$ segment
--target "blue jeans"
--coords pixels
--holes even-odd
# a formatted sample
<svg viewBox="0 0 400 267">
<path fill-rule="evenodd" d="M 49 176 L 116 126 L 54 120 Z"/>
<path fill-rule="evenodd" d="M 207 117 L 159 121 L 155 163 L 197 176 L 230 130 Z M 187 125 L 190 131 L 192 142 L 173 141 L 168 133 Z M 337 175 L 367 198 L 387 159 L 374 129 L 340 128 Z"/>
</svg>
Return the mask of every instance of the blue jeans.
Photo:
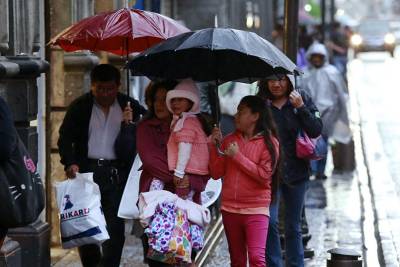
<svg viewBox="0 0 400 267">
<path fill-rule="evenodd" d="M 302 210 L 304 205 L 305 195 L 308 188 L 308 180 L 298 182 L 294 185 L 281 184 L 281 185 L 277 193 L 277 198 L 274 204 L 270 205 L 270 218 L 267 241 L 266 251 L 267 267 L 282 267 L 283 265 L 280 240 L 279 235 L 279 229 L 278 214 L 280 197 L 282 196 L 285 206 L 285 222 L 284 226 L 286 261 L 286 267 L 304 267 L 304 251 L 302 239 L 301 222 Z"/>
</svg>

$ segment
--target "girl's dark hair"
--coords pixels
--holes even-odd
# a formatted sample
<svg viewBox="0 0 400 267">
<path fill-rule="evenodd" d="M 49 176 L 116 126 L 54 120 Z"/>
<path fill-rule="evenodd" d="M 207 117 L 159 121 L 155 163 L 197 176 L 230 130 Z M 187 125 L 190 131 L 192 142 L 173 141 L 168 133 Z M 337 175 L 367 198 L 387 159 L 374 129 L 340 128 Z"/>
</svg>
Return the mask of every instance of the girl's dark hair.
<svg viewBox="0 0 400 267">
<path fill-rule="evenodd" d="M 270 79 L 262 79 L 257 82 L 258 91 L 256 95 L 260 97 L 264 100 L 273 100 L 274 97 L 273 96 L 268 87 L 268 80 Z M 287 96 L 291 95 L 290 94 L 293 90 L 293 86 L 288 77 L 285 74 L 285 76 L 287 80 L 288 88 L 287 92 Z"/>
<path fill-rule="evenodd" d="M 178 84 L 177 81 L 171 80 L 166 80 L 164 81 L 150 82 L 148 86 L 146 87 L 145 92 L 145 102 L 148 108 L 148 111 L 143 119 L 145 120 L 150 119 L 155 117 L 154 104 L 157 91 L 161 88 L 165 88 L 167 92 L 171 90 Z"/>
<path fill-rule="evenodd" d="M 278 139 L 278 131 L 275 122 L 274 122 L 270 108 L 261 97 L 249 95 L 244 97 L 240 102 L 240 105 L 244 105 L 250 109 L 252 113 L 259 113 L 259 118 L 256 124 L 255 133 L 262 133 L 264 137 L 264 141 L 269 152 L 271 156 L 272 162 L 272 167 L 275 168 L 272 177 L 272 182 L 271 186 L 272 190 L 272 202 L 274 202 L 276 198 L 276 194 L 279 184 L 280 179 L 281 161 L 281 149 L 279 144 L 278 152 L 276 149 L 273 142 L 272 137 Z"/>
</svg>

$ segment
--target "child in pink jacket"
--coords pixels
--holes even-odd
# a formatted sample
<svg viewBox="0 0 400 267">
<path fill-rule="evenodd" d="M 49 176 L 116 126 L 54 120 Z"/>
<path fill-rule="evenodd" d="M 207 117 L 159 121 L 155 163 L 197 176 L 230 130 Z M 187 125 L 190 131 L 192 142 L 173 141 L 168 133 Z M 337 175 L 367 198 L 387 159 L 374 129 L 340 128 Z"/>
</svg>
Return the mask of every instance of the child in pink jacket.
<svg viewBox="0 0 400 267">
<path fill-rule="evenodd" d="M 167 93 L 166 100 L 167 108 L 173 115 L 171 126 L 171 133 L 167 145 L 168 162 L 169 170 L 174 172 L 174 177 L 175 193 L 182 198 L 187 198 L 201 205 L 200 193 L 204 190 L 209 177 L 208 163 L 209 159 L 208 140 L 199 117 L 200 111 L 200 101 L 199 92 L 193 80 L 189 79 L 185 79 L 178 84 L 175 88 Z"/>
<path fill-rule="evenodd" d="M 272 197 L 272 192 L 276 190 L 278 177 L 276 169 L 279 161 L 279 144 L 277 138 L 277 131 L 270 112 L 264 101 L 256 96 L 246 96 L 240 101 L 235 118 L 236 131 L 225 138 L 222 143 L 221 148 L 225 155 L 221 155 L 217 150 L 216 145 L 221 143 L 221 133 L 218 127 L 214 129 L 211 138 L 214 144 L 210 144 L 210 161 L 209 165 L 212 178 L 216 179 L 223 178 L 221 210 L 225 232 L 227 237 L 231 262 L 231 266 L 244 267 L 247 263 L 247 254 L 249 258 L 250 267 L 266 267 L 265 252 L 269 219 L 269 207 Z"/>
</svg>

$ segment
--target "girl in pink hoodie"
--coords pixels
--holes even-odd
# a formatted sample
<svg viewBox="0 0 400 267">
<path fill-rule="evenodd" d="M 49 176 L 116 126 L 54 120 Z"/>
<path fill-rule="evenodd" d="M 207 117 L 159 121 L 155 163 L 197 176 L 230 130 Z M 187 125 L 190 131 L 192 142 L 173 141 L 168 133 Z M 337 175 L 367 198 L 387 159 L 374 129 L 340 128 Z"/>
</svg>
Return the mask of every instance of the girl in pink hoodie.
<svg viewBox="0 0 400 267">
<path fill-rule="evenodd" d="M 221 133 L 218 128 L 214 128 L 211 138 L 214 144 L 210 146 L 210 160 L 209 167 L 212 178 L 217 179 L 223 177 L 221 211 L 230 254 L 231 266 L 240 267 L 246 267 L 248 254 L 250 267 L 266 266 L 265 255 L 265 249 L 267 237 L 269 217 L 269 207 L 273 194 L 276 190 L 278 181 L 279 143 L 277 137 L 277 131 L 269 109 L 261 98 L 254 96 L 246 96 L 240 101 L 235 118 L 236 131 L 222 140 Z M 223 155 L 217 151 L 216 144 L 222 143 L 221 147 Z"/>
</svg>

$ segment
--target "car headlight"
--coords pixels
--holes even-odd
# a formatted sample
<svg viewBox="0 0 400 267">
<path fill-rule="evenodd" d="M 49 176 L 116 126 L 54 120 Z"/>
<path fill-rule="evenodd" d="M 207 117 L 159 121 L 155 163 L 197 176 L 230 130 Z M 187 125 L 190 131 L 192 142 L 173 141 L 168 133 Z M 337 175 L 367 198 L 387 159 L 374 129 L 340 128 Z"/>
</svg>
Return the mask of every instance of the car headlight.
<svg viewBox="0 0 400 267">
<path fill-rule="evenodd" d="M 363 41 L 361 36 L 359 34 L 355 34 L 351 36 L 351 40 L 350 41 L 353 46 L 357 46 L 361 45 Z"/>
<path fill-rule="evenodd" d="M 387 33 L 384 38 L 385 43 L 390 45 L 395 43 L 396 39 L 394 35 L 390 33 Z"/>
</svg>

